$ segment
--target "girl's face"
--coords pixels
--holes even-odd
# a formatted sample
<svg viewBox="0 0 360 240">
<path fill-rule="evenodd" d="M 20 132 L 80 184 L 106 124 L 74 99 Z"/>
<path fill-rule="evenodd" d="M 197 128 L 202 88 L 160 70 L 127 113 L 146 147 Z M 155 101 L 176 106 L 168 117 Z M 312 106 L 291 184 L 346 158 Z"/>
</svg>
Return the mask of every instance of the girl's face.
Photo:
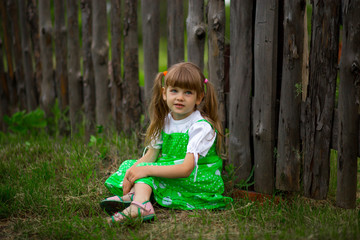
<svg viewBox="0 0 360 240">
<path fill-rule="evenodd" d="M 165 102 L 166 100 L 167 105 L 171 111 L 172 117 L 176 120 L 180 120 L 185 118 L 189 116 L 195 109 L 195 105 L 199 105 L 200 104 L 203 97 L 204 96 L 197 96 L 197 94 L 195 90 L 183 89 L 183 88 L 168 86 L 170 87 L 164 88 L 163 89 L 163 98 Z"/>
</svg>

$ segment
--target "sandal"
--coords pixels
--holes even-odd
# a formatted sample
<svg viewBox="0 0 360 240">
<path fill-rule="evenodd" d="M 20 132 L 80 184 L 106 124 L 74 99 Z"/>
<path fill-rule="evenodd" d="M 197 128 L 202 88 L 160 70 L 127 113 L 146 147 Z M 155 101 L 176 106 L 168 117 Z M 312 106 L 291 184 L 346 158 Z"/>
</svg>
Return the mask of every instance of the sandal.
<svg viewBox="0 0 360 240">
<path fill-rule="evenodd" d="M 103 209 L 111 216 L 115 213 L 121 211 L 130 205 L 133 199 L 135 193 L 133 192 L 129 192 L 129 193 L 121 197 L 117 196 L 113 196 L 105 199 L 100 202 L 100 207 Z M 131 200 L 129 201 L 124 201 L 122 198 L 126 196 L 129 196 Z"/>
<path fill-rule="evenodd" d="M 141 203 L 133 201 L 133 202 L 130 203 L 138 207 L 138 216 L 134 218 L 136 219 L 137 218 L 141 219 L 141 221 L 148 221 L 152 220 L 155 216 L 154 208 L 153 207 L 150 201 L 147 201 L 141 204 Z M 127 219 L 129 220 L 132 219 L 132 218 L 128 216 L 121 212 L 117 212 L 110 218 L 108 220 L 109 223 L 121 222 Z"/>
</svg>

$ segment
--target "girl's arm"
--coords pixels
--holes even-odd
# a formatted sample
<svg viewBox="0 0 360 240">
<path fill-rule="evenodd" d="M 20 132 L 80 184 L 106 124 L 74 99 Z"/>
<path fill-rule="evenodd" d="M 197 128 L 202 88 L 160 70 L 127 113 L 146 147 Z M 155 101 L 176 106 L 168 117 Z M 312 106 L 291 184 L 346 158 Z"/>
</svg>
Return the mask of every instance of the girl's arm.
<svg viewBox="0 0 360 240">
<path fill-rule="evenodd" d="M 142 166 L 136 167 L 129 169 L 126 175 L 128 181 L 133 184 L 136 180 L 142 178 L 150 176 L 168 178 L 185 178 L 189 176 L 192 172 L 195 166 L 194 165 L 194 157 L 193 153 L 187 153 L 186 155 L 183 163 L 177 165 L 163 166 Z"/>
<path fill-rule="evenodd" d="M 133 166 L 134 167 L 140 163 L 145 162 L 154 162 L 159 154 L 160 149 L 150 148 L 149 148 L 147 152 L 139 159 L 137 161 Z"/>
<path fill-rule="evenodd" d="M 123 193 L 124 195 L 128 193 L 131 189 L 133 185 L 134 182 L 130 182 L 128 176 L 129 172 L 136 167 L 139 163 L 146 162 L 154 162 L 159 154 L 160 149 L 149 148 L 147 152 L 139 159 L 136 162 L 133 166 L 129 168 L 125 175 L 123 182 Z"/>
</svg>

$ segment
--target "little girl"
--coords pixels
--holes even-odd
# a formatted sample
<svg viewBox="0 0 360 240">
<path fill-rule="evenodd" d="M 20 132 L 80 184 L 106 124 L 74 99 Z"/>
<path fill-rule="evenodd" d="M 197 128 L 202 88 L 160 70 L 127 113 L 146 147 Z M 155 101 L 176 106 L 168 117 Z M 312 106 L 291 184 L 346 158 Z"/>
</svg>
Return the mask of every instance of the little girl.
<svg viewBox="0 0 360 240">
<path fill-rule="evenodd" d="M 155 201 L 161 206 L 184 210 L 225 208 L 228 202 L 232 202 L 231 198 L 222 196 L 224 185 L 221 175 L 222 165 L 222 160 L 219 156 L 221 144 L 221 125 L 217 115 L 217 99 L 213 85 L 206 79 L 197 66 L 188 62 L 175 64 L 167 71 L 158 74 L 155 80 L 152 99 L 149 108 L 151 122 L 147 130 L 145 142 L 149 147 L 148 151 L 138 160 L 128 160 L 123 162 L 118 170 L 106 180 L 105 185 L 115 196 L 103 200 L 100 205 L 110 215 L 109 222 L 116 222 L 138 217 L 144 220 L 151 220 L 155 215 L 154 209 L 149 198 L 153 194 Z"/>
</svg>

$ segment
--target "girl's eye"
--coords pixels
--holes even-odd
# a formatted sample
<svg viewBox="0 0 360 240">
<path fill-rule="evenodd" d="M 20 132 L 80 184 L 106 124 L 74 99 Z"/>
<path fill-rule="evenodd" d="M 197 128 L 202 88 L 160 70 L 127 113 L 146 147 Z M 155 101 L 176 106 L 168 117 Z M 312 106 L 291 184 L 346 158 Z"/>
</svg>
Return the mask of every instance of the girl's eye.
<svg viewBox="0 0 360 240">
<path fill-rule="evenodd" d="M 178 91 L 175 89 L 170 89 L 170 92 L 175 93 Z"/>
<path fill-rule="evenodd" d="M 193 93 L 190 91 L 186 91 L 185 94 L 190 95 Z"/>
</svg>

